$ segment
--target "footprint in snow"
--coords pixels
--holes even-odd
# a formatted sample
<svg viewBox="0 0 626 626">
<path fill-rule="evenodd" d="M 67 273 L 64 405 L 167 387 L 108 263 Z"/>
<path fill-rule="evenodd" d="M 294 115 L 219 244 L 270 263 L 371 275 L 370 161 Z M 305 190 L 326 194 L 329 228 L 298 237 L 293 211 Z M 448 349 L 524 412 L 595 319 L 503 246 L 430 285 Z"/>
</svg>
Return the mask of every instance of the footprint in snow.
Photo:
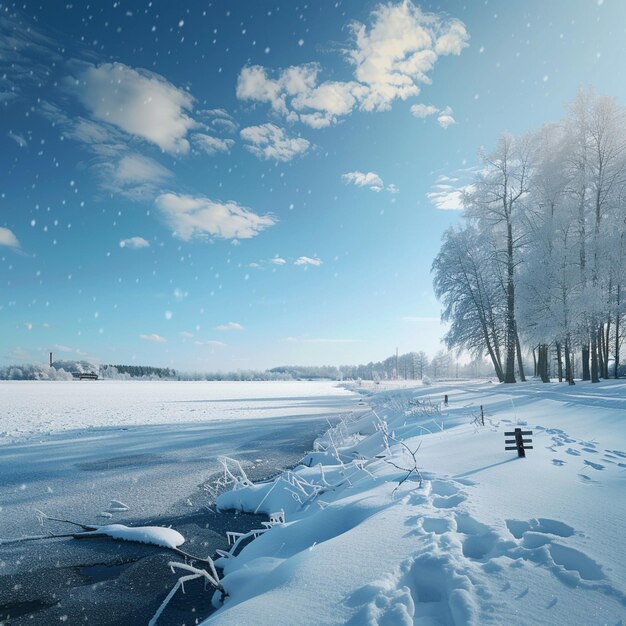
<svg viewBox="0 0 626 626">
<path fill-rule="evenodd" d="M 572 448 L 568 448 L 566 451 L 566 453 L 571 455 L 574 456 L 579 456 L 581 455 L 580 451 L 577 450 Z"/>
<path fill-rule="evenodd" d="M 605 578 L 602 568 L 598 563 L 584 553 L 576 549 L 557 543 L 553 543 L 549 548 L 550 555 L 555 564 L 561 566 L 563 569 L 576 572 L 583 580 L 601 580 Z"/>
<path fill-rule="evenodd" d="M 605 466 L 601 465 L 602 464 L 592 462 L 588 460 L 584 460 L 584 464 L 591 467 L 596 470 L 600 471 L 605 469 Z"/>
<path fill-rule="evenodd" d="M 584 484 L 588 484 L 597 483 L 597 481 L 593 480 L 590 476 L 580 473 L 578 475 L 581 480 Z"/>
<path fill-rule="evenodd" d="M 431 483 L 431 493 L 434 495 L 445 496 L 456 495 L 459 491 L 454 485 L 449 482 L 445 481 L 437 480 L 432 480 Z"/>
<path fill-rule="evenodd" d="M 621 451 L 615 450 L 604 450 L 607 452 L 620 457 L 622 458 L 626 458 L 626 453 Z"/>
<path fill-rule="evenodd" d="M 563 466 L 565 463 L 566 462 L 560 459 L 552 459 L 552 463 L 556 466 Z"/>
<path fill-rule="evenodd" d="M 598 451 L 593 448 L 587 447 L 583 447 L 582 450 L 589 453 L 598 453 Z"/>
<path fill-rule="evenodd" d="M 451 525 L 449 520 L 442 518 L 424 518 L 422 521 L 422 527 L 425 532 L 437 534 L 437 535 L 445 533 L 451 529 Z"/>
<path fill-rule="evenodd" d="M 575 533 L 575 529 L 569 525 L 561 521 L 548 518 L 538 518 L 526 521 L 511 519 L 506 519 L 506 525 L 510 533 L 517 539 L 523 539 L 524 535 L 529 532 L 534 534 L 539 533 L 547 534 L 562 537 L 570 537 Z"/>
<path fill-rule="evenodd" d="M 453 508 L 457 506 L 467 499 L 464 496 L 460 494 L 456 494 L 448 497 L 437 497 L 433 498 L 432 504 L 435 508 L 442 509 L 448 509 Z"/>
</svg>

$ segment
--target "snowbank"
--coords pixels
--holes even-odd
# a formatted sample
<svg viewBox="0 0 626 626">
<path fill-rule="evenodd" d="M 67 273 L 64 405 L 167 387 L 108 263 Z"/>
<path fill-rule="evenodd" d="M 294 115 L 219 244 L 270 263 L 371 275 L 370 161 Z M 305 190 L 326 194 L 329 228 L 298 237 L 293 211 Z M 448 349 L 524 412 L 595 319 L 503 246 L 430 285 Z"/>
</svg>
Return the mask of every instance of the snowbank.
<svg viewBox="0 0 626 626">
<path fill-rule="evenodd" d="M 105 535 L 114 539 L 144 543 L 170 548 L 177 548 L 185 542 L 184 537 L 177 531 L 170 528 L 149 526 L 141 527 L 130 527 L 120 524 L 111 524 L 97 527 L 92 531 L 83 532 L 81 535 Z"/>
<path fill-rule="evenodd" d="M 285 523 L 274 525 L 233 556 L 227 555 L 217 563 L 224 569 L 223 585 L 229 595 L 222 608 L 203 623 L 208 624 L 407 624 L 617 624 L 626 617 L 626 572 L 623 521 L 626 510 L 626 383 L 608 382 L 597 385 L 489 385 L 451 384 L 366 394 L 370 410 L 354 413 L 317 440 L 316 448 L 298 467 L 270 482 L 254 485 L 242 481 L 218 499 L 218 507 L 253 512 L 285 511 Z M 518 426 L 532 430 L 534 447 L 524 460 L 504 449 L 504 432 Z M 451 399 L 448 407 L 443 406 L 444 393 Z M 482 405 L 486 424 L 479 419 Z"/>
</svg>

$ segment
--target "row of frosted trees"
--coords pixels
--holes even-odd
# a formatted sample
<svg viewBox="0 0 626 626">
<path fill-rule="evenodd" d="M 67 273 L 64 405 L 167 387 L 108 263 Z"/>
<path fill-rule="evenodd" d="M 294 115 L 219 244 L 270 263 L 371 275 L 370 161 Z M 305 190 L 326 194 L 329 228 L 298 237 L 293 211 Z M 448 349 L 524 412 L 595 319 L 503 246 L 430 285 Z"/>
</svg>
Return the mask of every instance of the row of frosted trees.
<svg viewBox="0 0 626 626">
<path fill-rule="evenodd" d="M 522 355 L 532 353 L 536 374 L 547 382 L 552 363 L 556 361 L 558 376 L 573 385 L 575 364 L 584 380 L 598 381 L 620 371 L 620 347 L 623 340 L 626 291 L 626 111 L 614 99 L 580 91 L 564 119 L 520 138 L 503 133 L 492 153 L 481 153 L 482 164 L 463 194 L 464 213 L 462 223 L 449 229 L 444 236 L 442 246 L 433 263 L 434 288 L 443 305 L 442 318 L 450 324 L 446 339 L 448 347 L 488 355 L 500 381 L 510 383 L 525 379 Z"/>
</svg>

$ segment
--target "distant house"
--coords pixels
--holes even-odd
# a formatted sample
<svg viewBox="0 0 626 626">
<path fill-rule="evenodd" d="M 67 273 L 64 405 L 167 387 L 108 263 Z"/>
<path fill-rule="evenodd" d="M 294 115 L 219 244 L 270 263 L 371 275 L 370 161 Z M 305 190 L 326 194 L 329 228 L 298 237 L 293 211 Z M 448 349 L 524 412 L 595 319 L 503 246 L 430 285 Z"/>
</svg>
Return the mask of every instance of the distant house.
<svg viewBox="0 0 626 626">
<path fill-rule="evenodd" d="M 94 372 L 83 372 L 78 375 L 80 381 L 81 380 L 98 380 L 98 376 L 99 375 Z"/>
</svg>

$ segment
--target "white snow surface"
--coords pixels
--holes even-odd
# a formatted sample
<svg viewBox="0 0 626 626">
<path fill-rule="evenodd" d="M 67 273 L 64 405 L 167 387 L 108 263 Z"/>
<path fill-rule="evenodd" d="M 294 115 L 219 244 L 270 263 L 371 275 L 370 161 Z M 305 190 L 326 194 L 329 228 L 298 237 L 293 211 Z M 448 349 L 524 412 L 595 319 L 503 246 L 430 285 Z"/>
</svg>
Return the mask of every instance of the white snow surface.
<svg viewBox="0 0 626 626">
<path fill-rule="evenodd" d="M 184 423 L 202 423 L 217 420 L 278 418 L 292 415 L 296 408 L 300 415 L 320 413 L 318 406 L 309 407 L 311 398 L 322 395 L 340 399 L 350 394 L 333 383 L 313 381 L 258 382 L 136 381 L 100 380 L 96 381 L 0 381 L 0 399 L 2 406 L 0 425 L 0 443 L 33 436 L 77 429 Z"/>
<path fill-rule="evenodd" d="M 131 527 L 120 524 L 113 524 L 96 527 L 95 530 L 80 533 L 84 535 L 104 534 L 114 539 L 144 543 L 170 548 L 175 548 L 183 544 L 185 541 L 184 537 L 176 530 L 169 528 L 153 526 Z"/>
<path fill-rule="evenodd" d="M 302 459 L 302 464 L 271 482 L 239 488 L 218 498 L 219 507 L 268 513 L 284 509 L 286 521 L 257 537 L 233 557 L 219 559 L 225 575 L 222 582 L 229 595 L 222 608 L 202 623 L 209 625 L 422 625 L 578 625 L 626 623 L 626 382 L 609 380 L 600 384 L 579 383 L 575 386 L 533 383 L 515 385 L 451 383 L 411 389 L 358 388 L 373 410 L 345 420 L 316 441 L 316 451 Z M 532 430 L 533 447 L 524 459 L 504 449 L 505 432 L 517 427 Z M 410 453 L 391 438 L 385 445 L 385 432 L 415 451 L 424 482 L 421 487 L 414 474 L 399 486 L 406 472 L 396 467 L 412 467 Z M 483 405 L 486 425 L 473 423 Z M 450 397 L 449 407 L 443 406 L 444 393 Z"/>
<path fill-rule="evenodd" d="M 181 500 L 193 508 L 205 505 L 208 495 L 197 487 L 221 468 L 216 457 L 223 455 L 260 459 L 262 467 L 282 466 L 282 455 L 292 453 L 290 447 L 302 432 L 304 437 L 325 431 L 327 420 L 356 408 L 359 397 L 329 381 L 238 382 L 102 381 L 57 382 L 39 381 L 0 381 L 0 540 L 41 533 L 35 507 L 52 516 L 73 519 L 89 524 L 103 518 L 138 526 L 161 515 L 169 516 Z"/>
</svg>

